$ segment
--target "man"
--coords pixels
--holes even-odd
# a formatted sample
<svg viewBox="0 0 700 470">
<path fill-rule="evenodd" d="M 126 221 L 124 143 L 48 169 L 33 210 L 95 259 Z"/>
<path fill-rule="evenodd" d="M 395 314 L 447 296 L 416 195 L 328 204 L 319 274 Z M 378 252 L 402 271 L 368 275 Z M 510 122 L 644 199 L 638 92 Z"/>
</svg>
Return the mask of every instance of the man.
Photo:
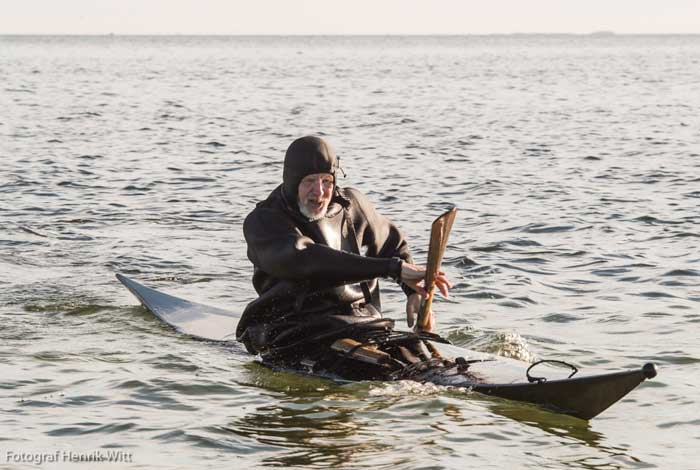
<svg viewBox="0 0 700 470">
<path fill-rule="evenodd" d="M 389 334 L 393 329 L 393 321 L 381 318 L 381 305 L 377 277 L 390 278 L 399 283 L 407 296 L 406 309 L 410 326 L 426 293 L 422 285 L 425 269 L 413 264 L 407 243 L 398 229 L 387 219 L 379 214 L 362 193 L 355 189 L 338 187 L 336 179 L 338 164 L 334 151 L 326 141 L 316 137 L 304 137 L 293 141 L 285 155 L 282 183 L 248 215 L 243 226 L 248 249 L 248 256 L 254 265 L 253 284 L 260 297 L 248 305 L 239 323 L 237 337 L 251 353 L 260 354 L 269 362 L 294 367 L 319 364 L 335 370 L 348 365 L 338 365 L 335 341 L 340 338 L 376 342 L 376 337 Z M 443 273 L 439 273 L 435 283 L 444 295 L 451 286 Z"/>
</svg>

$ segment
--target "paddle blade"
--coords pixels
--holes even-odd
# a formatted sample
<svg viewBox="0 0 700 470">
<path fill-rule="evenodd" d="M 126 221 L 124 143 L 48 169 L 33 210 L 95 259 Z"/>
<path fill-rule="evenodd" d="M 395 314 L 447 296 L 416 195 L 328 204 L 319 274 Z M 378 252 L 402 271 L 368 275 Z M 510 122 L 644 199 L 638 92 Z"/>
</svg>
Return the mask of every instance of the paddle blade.
<svg viewBox="0 0 700 470">
<path fill-rule="evenodd" d="M 443 257 L 447 244 L 449 235 L 457 212 L 457 208 L 452 208 L 438 217 L 433 223 L 431 229 L 431 233 L 426 270 L 426 275 L 424 283 L 428 296 L 422 303 L 418 316 L 417 326 L 421 329 L 426 328 L 429 320 L 428 315 L 431 308 L 434 292 L 436 276 L 440 269 Z"/>
</svg>

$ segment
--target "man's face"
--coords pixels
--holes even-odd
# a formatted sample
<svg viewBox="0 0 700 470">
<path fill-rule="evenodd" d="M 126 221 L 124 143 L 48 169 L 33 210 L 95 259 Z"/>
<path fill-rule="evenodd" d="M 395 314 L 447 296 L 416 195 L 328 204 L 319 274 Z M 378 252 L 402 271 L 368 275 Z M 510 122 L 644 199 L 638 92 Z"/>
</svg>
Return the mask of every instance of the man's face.
<svg viewBox="0 0 700 470">
<path fill-rule="evenodd" d="M 329 204 L 332 198 L 334 182 L 333 175 L 326 173 L 319 173 L 309 175 L 303 178 L 299 184 L 298 189 L 298 203 L 300 212 L 310 220 L 317 220 L 325 216 Z"/>
</svg>

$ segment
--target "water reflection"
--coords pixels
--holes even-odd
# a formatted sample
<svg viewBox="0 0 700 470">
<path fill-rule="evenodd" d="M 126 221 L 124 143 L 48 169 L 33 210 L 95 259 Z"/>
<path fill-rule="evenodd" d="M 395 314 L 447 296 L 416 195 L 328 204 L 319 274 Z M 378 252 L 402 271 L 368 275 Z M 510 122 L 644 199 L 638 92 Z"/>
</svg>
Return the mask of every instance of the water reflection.
<svg viewBox="0 0 700 470">
<path fill-rule="evenodd" d="M 558 450 L 560 462 L 566 461 L 567 466 L 579 468 L 617 468 L 616 462 L 637 460 L 624 445 L 613 445 L 603 433 L 593 430 L 590 422 L 544 410 L 534 406 L 486 396 L 471 392 L 408 382 L 387 383 L 375 382 L 340 384 L 331 381 L 270 370 L 258 364 L 246 365 L 246 384 L 266 397 L 259 406 L 230 422 L 225 430 L 274 450 L 260 455 L 262 465 L 269 466 L 324 468 L 354 468 L 409 465 L 412 449 L 418 449 L 418 455 L 440 450 L 459 454 L 481 444 L 503 441 L 503 445 L 510 446 L 515 442 L 526 442 Z"/>
<path fill-rule="evenodd" d="M 533 444 L 553 448 L 560 448 L 559 464 L 564 464 L 568 468 L 600 469 L 625 468 L 630 464 L 640 467 L 650 466 L 634 455 L 624 443 L 614 444 L 604 433 L 593 430 L 594 423 L 573 417 L 552 412 L 535 406 L 492 397 L 486 397 L 473 392 L 469 399 L 480 403 L 492 413 L 543 432 L 558 439 L 543 441 L 538 433 L 522 440 Z M 450 408 L 445 410 L 446 415 L 459 422 L 465 421 L 460 408 Z"/>
<path fill-rule="evenodd" d="M 261 443 L 279 447 L 283 452 L 265 458 L 262 462 L 270 466 L 343 468 L 354 463 L 371 461 L 373 457 L 391 452 L 391 445 L 363 439 L 361 433 L 368 425 L 361 420 L 357 420 L 352 410 L 342 407 L 331 407 L 320 404 L 304 409 L 288 408 L 296 403 L 280 406 L 260 407 L 253 412 L 233 421 L 230 429 L 238 435 L 254 439 Z"/>
<path fill-rule="evenodd" d="M 278 447 L 282 452 L 263 458 L 262 463 L 270 466 L 326 468 L 346 468 L 350 465 L 357 469 L 357 462 L 372 461 L 373 457 L 387 454 L 393 449 L 390 444 L 367 438 L 371 434 L 369 420 L 358 415 L 364 411 L 391 406 L 391 401 L 367 401 L 367 385 L 348 384 L 344 385 L 327 380 L 301 376 L 291 373 L 270 370 L 259 364 L 246 365 L 247 382 L 259 389 L 260 393 L 273 395 L 277 400 L 266 400 L 267 404 L 256 407 L 253 411 L 233 420 L 228 427 L 228 431 L 269 446 Z"/>
<path fill-rule="evenodd" d="M 604 448 L 603 443 L 605 436 L 601 433 L 592 430 L 590 422 L 566 415 L 559 414 L 533 406 L 498 399 L 494 399 L 487 405 L 490 411 L 497 414 L 537 428 L 555 436 L 573 439 L 592 447 Z"/>
</svg>

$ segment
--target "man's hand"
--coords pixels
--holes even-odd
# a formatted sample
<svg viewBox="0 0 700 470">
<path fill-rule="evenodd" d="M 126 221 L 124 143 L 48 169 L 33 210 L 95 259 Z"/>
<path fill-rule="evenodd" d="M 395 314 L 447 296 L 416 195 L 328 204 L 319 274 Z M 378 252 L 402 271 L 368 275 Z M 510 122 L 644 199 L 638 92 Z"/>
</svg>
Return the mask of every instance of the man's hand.
<svg viewBox="0 0 700 470">
<path fill-rule="evenodd" d="M 418 313 L 420 309 L 422 299 L 427 297 L 427 292 L 424 287 L 425 268 L 423 267 L 404 262 L 402 266 L 401 281 L 416 291 L 416 293 L 409 296 L 406 305 L 407 323 L 409 327 L 413 327 Z M 452 285 L 443 272 L 439 272 L 436 276 L 435 283 L 442 295 L 446 298 L 448 297 L 448 290 Z M 432 310 L 428 314 L 428 321 L 426 326 L 422 331 L 432 331 L 435 325 L 435 319 Z M 417 330 L 418 326 L 416 325 L 415 329 Z"/>
<path fill-rule="evenodd" d="M 432 331 L 435 325 L 435 318 L 432 309 L 429 313 L 427 326 L 423 329 L 419 329 L 418 325 L 415 325 L 417 316 L 420 309 L 421 303 L 423 296 L 416 293 L 410 295 L 407 300 L 406 307 L 407 321 L 408 327 L 414 327 L 415 332 L 422 331 Z"/>
<path fill-rule="evenodd" d="M 425 267 L 403 262 L 402 264 L 401 281 L 410 287 L 423 297 L 427 296 L 427 292 L 424 287 Z M 438 272 L 435 278 L 436 287 L 440 290 L 441 294 L 446 298 L 448 297 L 448 289 L 452 287 L 452 285 L 446 277 L 444 272 Z"/>
</svg>

